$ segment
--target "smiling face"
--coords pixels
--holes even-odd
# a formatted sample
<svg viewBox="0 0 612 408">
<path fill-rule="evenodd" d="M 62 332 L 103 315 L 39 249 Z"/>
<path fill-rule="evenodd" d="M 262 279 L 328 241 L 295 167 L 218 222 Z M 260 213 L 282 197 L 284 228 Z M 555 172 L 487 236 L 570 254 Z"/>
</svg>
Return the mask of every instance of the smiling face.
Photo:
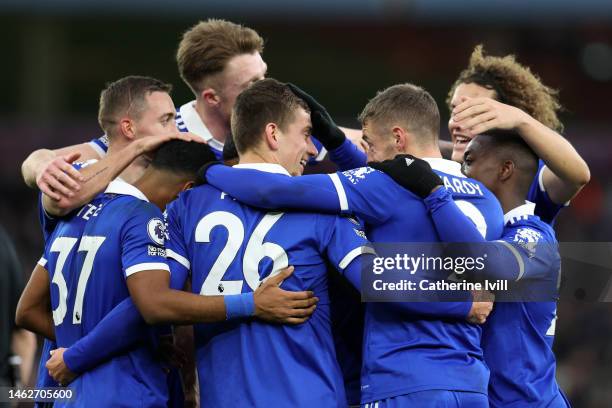
<svg viewBox="0 0 612 408">
<path fill-rule="evenodd" d="M 496 99 L 496 93 L 495 91 L 481 86 L 474 83 L 463 83 L 456 88 L 451 101 L 451 110 L 462 102 L 462 97 L 469 97 L 473 98 L 480 97 L 487 97 Z M 472 137 L 460 129 L 458 125 L 452 120 L 452 113 L 448 123 L 448 127 L 453 145 L 451 160 L 461 163 L 463 160 L 465 150 Z"/>
<path fill-rule="evenodd" d="M 311 137 L 312 126 L 309 113 L 299 106 L 293 114 L 293 118 L 285 127 L 285 129 L 277 128 L 278 134 L 278 147 L 277 156 L 280 164 L 293 176 L 297 176 L 302 174 L 307 163 L 310 158 L 316 156 L 317 150 L 312 142 Z"/>
</svg>

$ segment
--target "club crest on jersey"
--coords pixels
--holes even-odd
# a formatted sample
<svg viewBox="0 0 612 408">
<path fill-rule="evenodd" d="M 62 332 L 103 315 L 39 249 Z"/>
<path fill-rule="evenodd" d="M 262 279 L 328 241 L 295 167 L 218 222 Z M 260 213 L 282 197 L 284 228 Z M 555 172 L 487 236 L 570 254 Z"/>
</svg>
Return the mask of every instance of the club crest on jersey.
<svg viewBox="0 0 612 408">
<path fill-rule="evenodd" d="M 360 167 L 362 168 L 354 169 L 342 172 L 343 175 L 347 177 L 349 181 L 353 184 L 356 184 L 361 180 L 365 179 L 365 176 L 370 173 L 374 171 L 374 169 L 370 167 Z"/>
<path fill-rule="evenodd" d="M 528 252 L 530 258 L 535 255 L 536 247 L 537 243 L 542 237 L 541 233 L 533 229 L 529 228 L 519 228 L 516 232 L 514 237 L 514 241 L 516 242 Z"/>
<path fill-rule="evenodd" d="M 147 226 L 147 230 L 148 234 L 152 241 L 159 245 L 164 245 L 166 237 L 166 229 L 164 223 L 161 219 L 157 218 L 153 218 L 148 222 Z"/>
</svg>

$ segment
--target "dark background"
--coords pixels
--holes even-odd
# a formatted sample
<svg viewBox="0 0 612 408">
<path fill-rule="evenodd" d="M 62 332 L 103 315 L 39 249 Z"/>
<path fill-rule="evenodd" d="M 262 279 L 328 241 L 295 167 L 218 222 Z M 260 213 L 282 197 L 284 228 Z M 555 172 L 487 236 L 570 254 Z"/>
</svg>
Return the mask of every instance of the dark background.
<svg viewBox="0 0 612 408">
<path fill-rule="evenodd" d="M 612 66 L 612 2 L 592 0 L 578 2 L 543 0 L 536 3 L 524 0 L 488 2 L 483 0 L 460 2 L 449 0 L 413 1 L 389 0 L 358 0 L 291 2 L 268 0 L 256 2 L 224 1 L 87 1 L 50 0 L 43 3 L 32 0 L 0 0 L 0 37 L 2 41 L 0 117 L 1 188 L 0 221 L 15 241 L 27 275 L 42 252 L 42 241 L 37 219 L 36 192 L 25 187 L 20 176 L 20 164 L 32 150 L 43 147 L 56 148 L 89 140 L 102 134 L 96 122 L 98 96 L 105 83 L 129 74 L 151 75 L 176 85 L 173 95 L 177 107 L 194 98 L 178 76 L 174 56 L 181 33 L 201 19 L 221 16 L 257 29 L 267 42 L 263 55 L 271 77 L 296 83 L 317 97 L 341 124 L 357 127 L 356 115 L 377 90 L 398 82 L 413 82 L 427 88 L 440 104 L 443 120 L 443 138 L 448 138 L 446 96 L 459 71 L 465 67 L 474 45 L 483 43 L 487 52 L 494 55 L 516 54 L 519 61 L 531 67 L 549 86 L 559 89 L 566 135 L 591 167 L 592 181 L 560 216 L 556 226 L 559 240 L 577 242 L 610 241 L 612 226 L 611 128 Z M 559 381 L 576 407 L 612 407 L 612 306 L 603 302 L 580 303 L 568 297 L 560 302 L 556 342 Z"/>
</svg>

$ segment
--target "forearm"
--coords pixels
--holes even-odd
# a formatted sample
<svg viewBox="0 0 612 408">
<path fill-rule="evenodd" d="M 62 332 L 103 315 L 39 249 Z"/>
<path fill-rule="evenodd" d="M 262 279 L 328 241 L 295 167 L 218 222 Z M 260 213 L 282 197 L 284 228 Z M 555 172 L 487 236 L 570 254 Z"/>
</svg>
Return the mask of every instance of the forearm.
<svg viewBox="0 0 612 408">
<path fill-rule="evenodd" d="M 471 308 L 471 301 L 461 302 L 431 302 L 423 301 L 421 302 L 387 302 L 386 304 L 389 308 L 411 316 L 427 318 L 447 318 L 452 319 L 465 320 Z M 362 291 L 361 282 L 361 275 L 364 268 L 371 272 L 373 261 L 375 256 L 371 254 L 363 254 L 351 262 L 341 273 L 357 290 Z"/>
<path fill-rule="evenodd" d="M 20 311 L 18 310 L 16 318 L 16 323 L 18 327 L 25 329 L 54 341 L 55 341 L 54 323 L 51 315 L 48 310 L 34 310 Z"/>
<path fill-rule="evenodd" d="M 331 213 L 340 213 L 340 206 L 337 193 L 328 175 L 313 175 L 297 177 L 291 177 L 249 169 L 240 169 L 220 165 L 210 166 L 206 173 L 206 179 L 208 183 L 244 203 L 251 206 L 267 209 L 286 209 L 307 210 Z"/>
<path fill-rule="evenodd" d="M 56 157 L 56 153 L 51 150 L 47 149 L 40 149 L 31 153 L 22 164 L 21 168 L 22 176 L 26 185 L 31 188 L 36 188 L 36 182 L 38 175 L 44 167 Z"/>
<path fill-rule="evenodd" d="M 367 165 L 367 157 L 352 141 L 347 138 L 340 146 L 333 150 L 329 151 L 329 158 L 338 166 L 341 171 L 362 167 Z"/>
<path fill-rule="evenodd" d="M 148 324 L 161 324 L 165 323 L 182 324 L 191 324 L 200 323 L 217 322 L 226 320 L 226 310 L 223 296 L 202 296 L 191 293 L 171 289 L 163 289 L 156 293 L 155 298 L 147 302 L 137 303 L 139 309 Z"/>
<path fill-rule="evenodd" d="M 73 373 L 82 373 L 127 350 L 138 342 L 147 338 L 149 328 L 130 297 L 120 303 L 95 326 L 93 330 L 70 347 L 64 354 L 65 363 Z"/>
<path fill-rule="evenodd" d="M 104 158 L 89 166 L 85 167 L 80 171 L 83 178 L 79 190 L 74 192 L 72 197 L 67 197 L 62 195 L 60 201 L 54 200 L 46 195 L 43 195 L 43 206 L 46 212 L 53 216 L 63 216 L 71 211 L 80 207 L 89 202 L 106 188 L 110 182 L 114 179 L 142 153 L 140 146 L 136 141 L 125 148 L 118 152 L 106 155 Z"/>
<path fill-rule="evenodd" d="M 438 189 L 424 199 L 424 201 L 432 217 L 437 232 L 442 242 L 461 242 L 484 243 L 486 241 L 474 224 L 459 208 L 454 201 L 450 192 L 443 187 Z"/>
<path fill-rule="evenodd" d="M 569 141 L 556 132 L 529 116 L 519 126 L 517 130 L 526 143 L 531 147 L 538 157 L 542 159 L 556 180 L 544 179 L 545 189 L 555 202 L 562 203 L 568 200 L 583 186 L 590 180 L 590 172 L 588 166 Z M 560 184 L 558 192 L 555 184 Z"/>
</svg>

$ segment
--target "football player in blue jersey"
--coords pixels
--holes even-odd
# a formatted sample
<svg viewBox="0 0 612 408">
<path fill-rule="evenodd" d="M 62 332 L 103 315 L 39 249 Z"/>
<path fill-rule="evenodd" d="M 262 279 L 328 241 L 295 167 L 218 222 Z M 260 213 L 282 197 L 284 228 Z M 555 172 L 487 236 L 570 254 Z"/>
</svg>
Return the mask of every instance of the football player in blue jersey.
<svg viewBox="0 0 612 408">
<path fill-rule="evenodd" d="M 534 204 L 526 200 L 533 178 L 538 170 L 538 158 L 522 138 L 514 133 L 493 130 L 475 138 L 468 144 L 464 154 L 463 169 L 465 174 L 481 181 L 498 197 L 504 210 L 504 230 L 501 240 L 484 245 L 485 241 L 471 222 L 458 208 L 447 189 L 441 188 L 442 180 L 435 182 L 435 172 L 412 156 L 408 162 L 404 156 L 376 165 L 404 187 L 414 191 L 423 189 L 432 191 L 425 200 L 441 238 L 448 242 L 469 242 L 475 244 L 458 244 L 456 249 L 463 255 L 478 256 L 487 253 L 487 264 L 495 266 L 483 269 L 475 278 L 492 278 L 510 281 L 508 294 L 500 291 L 493 311 L 484 327 L 482 343 L 485 359 L 490 370 L 489 399 L 491 407 L 570 407 L 569 403 L 555 380 L 555 358 L 552 348 L 555 333 L 556 311 L 561 270 L 558 247 L 553 228 L 534 214 Z M 421 180 L 434 180 L 426 184 Z"/>
<path fill-rule="evenodd" d="M 84 205 L 105 188 L 108 183 L 120 174 L 124 181 L 133 181 L 140 178 L 150 160 L 150 152 L 166 141 L 176 139 L 189 141 L 194 139 L 191 135 L 178 132 L 172 123 L 175 112 L 173 104 L 169 94 L 170 86 L 155 79 L 146 77 L 130 76 L 111 83 L 101 94 L 99 117 L 100 125 L 110 137 L 109 154 L 101 160 L 79 171 L 85 180 L 81 189 L 71 197 L 56 201 L 44 195 L 42 201 L 45 209 L 41 216 L 46 236 L 52 232 L 58 220 L 56 216 L 63 215 Z M 97 352 L 91 353 L 86 345 L 73 348 L 71 354 L 75 354 L 80 350 L 82 354 L 87 353 L 81 360 L 74 356 L 72 366 L 75 372 L 83 372 L 105 360 L 124 345 L 130 342 L 127 337 L 122 337 L 121 341 L 107 342 L 101 341 L 92 347 Z M 39 372 L 39 385 L 53 385 L 45 367 L 46 358 L 41 358 L 41 368 Z M 45 357 L 49 356 L 49 350 L 56 347 L 45 341 Z"/>
<path fill-rule="evenodd" d="M 173 139 L 192 140 L 191 134 L 180 134 L 172 124 L 175 110 L 169 94 L 171 87 L 154 78 L 135 76 L 129 76 L 112 83 L 101 93 L 99 116 L 100 125 L 112 135 L 111 153 L 99 162 L 86 167 L 86 163 L 78 163 L 61 172 L 60 176 L 66 183 L 71 178 L 67 175 L 75 172 L 82 181 L 77 190 L 62 196 L 56 195 L 53 190 L 50 197 L 46 192 L 41 194 L 39 213 L 45 241 L 54 228 L 59 216 L 64 215 L 75 209 L 79 208 L 88 202 L 104 189 L 109 182 L 121 173 L 128 181 L 132 181 L 141 175 L 149 160 L 143 155 L 154 150 L 163 142 Z M 58 385 L 49 377 L 45 365 L 50 351 L 55 348 L 52 342 L 45 340 L 38 375 L 38 386 L 49 386 Z"/>
<path fill-rule="evenodd" d="M 480 346 L 481 328 L 469 322 L 480 302 L 454 302 L 426 303 L 412 302 L 398 306 L 392 303 L 367 303 L 366 308 L 363 363 L 361 385 L 361 400 L 363 404 L 387 404 L 391 406 L 433 406 L 438 405 L 488 407 L 487 390 L 489 375 Z M 286 208 L 337 213 L 351 213 L 364 220 L 369 238 L 376 242 L 438 242 L 439 238 L 420 196 L 409 192 L 394 182 L 385 174 L 368 167 L 326 175 L 313 175 L 291 178 L 244 169 L 213 165 L 204 170 L 206 181 L 235 198 L 250 205 L 269 209 Z M 428 161 L 444 181 L 463 210 L 473 221 L 485 239 L 500 238 L 503 225 L 503 214 L 498 201 L 482 184 L 461 174 L 459 164 L 442 159 L 438 147 L 439 113 L 434 99 L 422 88 L 409 84 L 402 84 L 385 89 L 368 103 L 361 115 L 364 137 L 370 145 L 367 157 L 380 160 L 392 158 L 397 154 L 409 152 Z M 325 110 L 311 102 L 314 132 L 339 131 Z"/>
<path fill-rule="evenodd" d="M 306 323 L 296 326 L 271 325 L 251 320 L 218 324 L 196 325 L 197 362 L 202 406 L 243 406 L 260 407 L 277 406 L 308 407 L 313 406 L 346 407 L 346 400 L 342 374 L 336 358 L 330 322 L 330 303 L 328 291 L 328 262 L 345 275 L 359 277 L 361 260 L 371 251 L 358 222 L 337 216 L 299 212 L 264 212 L 240 203 L 224 192 L 209 185 L 202 185 L 184 193 L 167 207 L 168 236 L 167 255 L 181 264 L 179 270 L 172 269 L 172 274 L 190 275 L 192 292 L 207 295 L 247 295 L 289 263 L 295 267 L 293 275 L 283 281 L 282 288 L 294 290 L 312 290 L 319 299 L 316 310 Z M 311 121 L 307 105 L 293 94 L 289 87 L 272 79 L 264 79 L 254 84 L 238 96 L 232 115 L 232 133 L 240 159 L 237 168 L 248 168 L 260 176 L 249 181 L 251 186 L 265 182 L 265 175 L 275 174 L 283 178 L 302 174 L 308 159 L 317 153 L 311 139 Z"/>
<path fill-rule="evenodd" d="M 180 76 L 195 95 L 195 99 L 181 106 L 177 111 L 176 124 L 180 131 L 193 133 L 208 143 L 215 154 L 221 160 L 224 143 L 230 135 L 230 113 L 238 94 L 256 81 L 264 78 L 268 67 L 261 57 L 264 39 L 251 28 L 220 19 L 210 19 L 198 23 L 185 32 L 178 47 L 176 58 Z M 79 157 L 83 161 L 102 157 L 107 150 L 108 140 L 105 135 L 90 142 L 55 150 L 40 149 L 32 153 L 22 164 L 22 174 L 27 185 L 34 187 L 57 199 L 78 188 L 80 180 L 78 175 L 71 170 L 70 164 Z M 361 132 L 353 129 L 344 129 L 344 133 L 335 138 L 321 133 L 314 142 L 318 150 L 317 160 L 322 160 L 328 150 L 332 161 L 342 160 L 347 151 L 357 150 L 362 145 Z"/>
<path fill-rule="evenodd" d="M 515 131 L 530 146 L 540 159 L 538 172 L 530 188 L 528 199 L 536 204 L 535 212 L 544 222 L 552 223 L 561 208 L 569 202 L 591 178 L 588 166 L 569 142 L 558 133 L 564 129 L 556 114 L 560 109 L 556 91 L 546 86 L 526 67 L 518 63 L 512 55 L 502 57 L 484 56 L 482 46 L 477 46 L 471 56 L 468 67 L 462 71 L 451 89 L 447 100 L 451 115 L 448 126 L 453 143 L 452 159 L 461 163 L 467 143 L 476 135 L 495 128 Z"/>
<path fill-rule="evenodd" d="M 231 318 L 255 316 L 272 322 L 303 323 L 314 310 L 314 299 L 306 292 L 287 293 L 277 287 L 281 279 L 290 277 L 290 271 L 284 270 L 280 276 L 258 287 L 256 291 L 240 296 L 238 302 L 231 297 L 200 296 L 170 289 L 169 267 L 165 258 L 165 229 L 162 219 L 161 209 L 182 190 L 193 184 L 197 170 L 215 156 L 205 144 L 172 141 L 163 145 L 144 174 L 134 186 L 120 179 L 113 181 L 104 192 L 74 215 L 59 222 L 49 239 L 45 252 L 23 296 L 17 319 L 28 328 L 56 340 L 59 346 L 68 350 L 102 324 L 105 330 L 97 332 L 98 339 L 90 339 L 89 345 L 108 348 L 105 342 L 125 343 L 125 339 L 116 339 L 117 334 L 138 340 L 108 361 L 82 373 L 73 381 L 78 406 L 165 406 L 167 396 L 164 371 L 147 344 L 147 330 L 142 320 L 150 324 L 169 323 L 190 324 L 195 322 L 222 321 Z M 134 307 L 117 312 L 116 307 L 125 304 L 129 296 L 143 317 L 134 312 Z M 102 352 L 94 348 L 85 350 L 89 355 Z M 49 299 L 53 312 L 51 317 L 46 309 Z M 114 313 L 114 321 L 110 323 L 106 317 Z"/>
</svg>

